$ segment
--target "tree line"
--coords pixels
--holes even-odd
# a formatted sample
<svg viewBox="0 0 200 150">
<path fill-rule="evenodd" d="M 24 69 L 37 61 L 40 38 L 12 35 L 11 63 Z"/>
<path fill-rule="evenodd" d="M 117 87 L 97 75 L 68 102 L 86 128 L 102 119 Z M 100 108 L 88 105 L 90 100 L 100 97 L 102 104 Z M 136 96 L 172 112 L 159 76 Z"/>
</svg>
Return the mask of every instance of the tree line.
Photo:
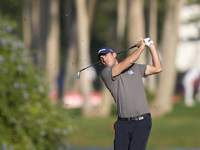
<svg viewBox="0 0 200 150">
<path fill-rule="evenodd" d="M 22 34 L 18 35 L 23 39 L 25 48 L 31 55 L 36 65 L 46 71 L 46 79 L 48 80 L 50 93 L 59 93 L 61 102 L 66 92 L 71 91 L 81 91 L 84 97 L 84 105 L 82 109 L 83 116 L 87 117 L 91 116 L 91 112 L 100 116 L 105 116 L 109 115 L 112 102 L 112 98 L 103 85 L 99 77 L 92 83 L 88 78 L 87 71 L 83 72 L 80 80 L 76 79 L 76 74 L 78 70 L 87 66 L 97 61 L 96 56 L 98 49 L 103 46 L 108 46 L 117 52 L 131 46 L 142 37 L 151 37 L 156 44 L 158 50 L 161 57 L 164 70 L 160 75 L 149 77 L 144 81 L 147 89 L 156 96 L 151 104 L 152 114 L 160 116 L 171 111 L 173 107 L 171 101 L 174 91 L 177 72 L 174 63 L 175 59 L 176 45 L 178 41 L 178 29 L 180 24 L 179 15 L 181 8 L 186 4 L 197 3 L 193 0 L 188 1 L 184 0 L 120 0 L 113 1 L 101 0 L 21 0 L 16 1 L 12 0 L 3 0 L 1 3 L 1 16 L 9 16 L 8 18 L 17 22 L 17 32 Z M 91 107 L 89 100 L 89 94 L 94 91 L 101 91 L 103 96 L 103 103 L 97 108 Z M 150 55 L 148 50 L 145 50 L 137 62 L 140 63 L 151 63 Z M 101 64 L 95 67 L 98 75 L 102 68 Z M 62 86 L 59 88 L 57 81 L 60 76 L 62 80 Z M 132 51 L 130 51 L 118 58 L 122 59 Z M 97 111 L 101 113 L 96 114 Z"/>
</svg>

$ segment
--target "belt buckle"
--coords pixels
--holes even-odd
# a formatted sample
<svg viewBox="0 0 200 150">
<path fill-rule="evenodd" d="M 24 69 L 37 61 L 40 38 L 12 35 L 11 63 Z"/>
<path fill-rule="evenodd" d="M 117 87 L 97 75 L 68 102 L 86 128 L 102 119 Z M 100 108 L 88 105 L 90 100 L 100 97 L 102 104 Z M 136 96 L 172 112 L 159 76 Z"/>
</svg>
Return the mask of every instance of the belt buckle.
<svg viewBox="0 0 200 150">
<path fill-rule="evenodd" d="M 141 116 L 137 118 L 139 119 L 137 120 L 143 120 L 145 118 Z"/>
</svg>

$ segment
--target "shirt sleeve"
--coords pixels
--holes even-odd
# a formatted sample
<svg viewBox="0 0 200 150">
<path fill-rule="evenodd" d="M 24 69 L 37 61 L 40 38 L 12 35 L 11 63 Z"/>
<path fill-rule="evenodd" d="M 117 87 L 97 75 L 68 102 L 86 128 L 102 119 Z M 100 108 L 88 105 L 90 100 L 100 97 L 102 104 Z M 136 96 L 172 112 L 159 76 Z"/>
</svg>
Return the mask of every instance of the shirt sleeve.
<svg viewBox="0 0 200 150">
<path fill-rule="evenodd" d="M 147 77 L 145 73 L 146 71 L 147 65 L 145 64 L 137 64 L 137 67 L 142 77 L 146 78 Z"/>
<path fill-rule="evenodd" d="M 102 80 L 103 80 L 106 86 L 110 84 L 113 84 L 111 83 L 115 80 L 112 78 L 112 67 L 106 67 L 106 69 L 105 67 L 101 73 Z"/>
</svg>

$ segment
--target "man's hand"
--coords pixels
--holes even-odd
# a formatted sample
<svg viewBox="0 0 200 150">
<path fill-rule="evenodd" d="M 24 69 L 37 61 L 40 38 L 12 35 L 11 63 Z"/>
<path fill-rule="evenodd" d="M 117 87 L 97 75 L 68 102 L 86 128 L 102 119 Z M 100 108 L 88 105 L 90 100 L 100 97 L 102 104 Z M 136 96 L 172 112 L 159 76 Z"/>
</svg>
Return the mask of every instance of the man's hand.
<svg viewBox="0 0 200 150">
<path fill-rule="evenodd" d="M 146 46 L 147 44 L 148 48 L 151 44 L 155 44 L 154 43 L 150 38 L 145 38 L 144 40 Z"/>
<path fill-rule="evenodd" d="M 134 44 L 138 47 L 138 48 L 142 46 L 145 47 L 145 44 L 143 39 L 141 37 L 141 40 Z"/>
</svg>

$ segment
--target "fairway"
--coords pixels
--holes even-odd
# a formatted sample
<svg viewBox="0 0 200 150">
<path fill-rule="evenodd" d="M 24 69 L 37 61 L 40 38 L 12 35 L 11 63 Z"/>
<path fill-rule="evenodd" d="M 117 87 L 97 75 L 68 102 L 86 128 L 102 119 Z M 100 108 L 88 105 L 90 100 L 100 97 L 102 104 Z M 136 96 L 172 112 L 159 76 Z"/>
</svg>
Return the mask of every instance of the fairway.
<svg viewBox="0 0 200 150">
<path fill-rule="evenodd" d="M 159 119 L 153 119 L 153 124 L 147 148 L 151 150 L 152 149 L 178 148 L 185 148 L 185 150 L 191 148 L 196 149 L 200 148 L 200 118 L 199 120 L 200 112 L 200 106 L 199 102 L 194 108 L 188 108 L 184 106 L 183 102 L 178 104 L 174 104 L 174 108 L 172 112 Z M 100 118 L 84 119 L 77 112 L 72 114 L 74 118 L 71 118 L 72 123 L 76 126 L 76 130 L 68 137 L 72 147 L 112 147 L 113 143 L 114 135 L 113 124 L 117 118 L 117 116 L 113 115 L 107 118 Z"/>
</svg>

